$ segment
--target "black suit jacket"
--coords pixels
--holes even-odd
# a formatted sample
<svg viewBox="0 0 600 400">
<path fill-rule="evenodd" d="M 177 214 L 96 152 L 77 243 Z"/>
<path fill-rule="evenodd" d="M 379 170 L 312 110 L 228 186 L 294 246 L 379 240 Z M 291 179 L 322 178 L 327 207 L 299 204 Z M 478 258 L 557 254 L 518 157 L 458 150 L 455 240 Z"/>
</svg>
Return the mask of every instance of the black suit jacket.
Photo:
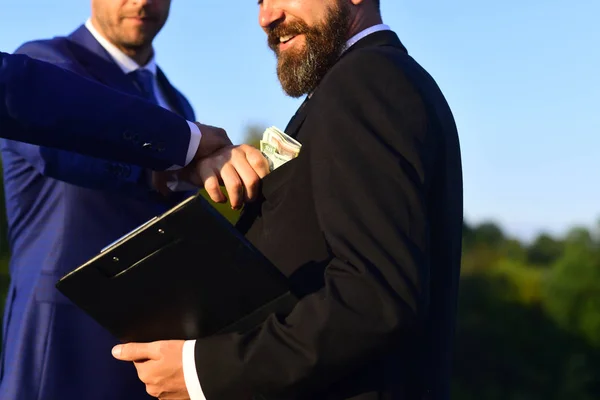
<svg viewBox="0 0 600 400">
<path fill-rule="evenodd" d="M 290 280 L 294 292 L 301 299 L 289 316 L 273 316 L 251 332 L 197 340 L 196 363 L 201 385 L 208 400 L 256 398 L 347 399 L 445 399 L 449 397 L 450 356 L 454 325 L 461 249 L 462 203 L 462 176 L 458 136 L 452 114 L 436 83 L 408 54 L 394 32 L 384 31 L 367 36 L 346 52 L 324 78 L 315 92 L 291 121 L 286 132 L 304 144 L 299 156 L 265 177 L 262 188 L 263 199 L 245 212 L 237 226 Z"/>
</svg>

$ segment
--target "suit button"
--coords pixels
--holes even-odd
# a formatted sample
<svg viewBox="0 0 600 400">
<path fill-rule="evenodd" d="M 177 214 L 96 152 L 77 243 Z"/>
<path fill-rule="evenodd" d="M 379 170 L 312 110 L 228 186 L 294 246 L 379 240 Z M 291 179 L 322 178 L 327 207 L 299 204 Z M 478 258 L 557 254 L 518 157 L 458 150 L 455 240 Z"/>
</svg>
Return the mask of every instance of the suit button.
<svg viewBox="0 0 600 400">
<path fill-rule="evenodd" d="M 117 175 L 117 170 L 118 166 L 114 164 L 108 163 L 105 166 L 105 168 L 106 172 L 113 175 Z"/>
<path fill-rule="evenodd" d="M 123 133 L 123 138 L 126 140 L 131 140 L 133 136 L 133 133 L 130 131 L 128 130 Z"/>
<path fill-rule="evenodd" d="M 156 150 L 160 152 L 164 151 L 165 149 L 165 145 L 163 143 L 159 143 L 157 146 Z"/>
<path fill-rule="evenodd" d="M 148 148 L 148 149 L 152 148 L 152 143 L 148 142 L 146 142 L 142 144 L 143 149 L 144 148 Z"/>
</svg>

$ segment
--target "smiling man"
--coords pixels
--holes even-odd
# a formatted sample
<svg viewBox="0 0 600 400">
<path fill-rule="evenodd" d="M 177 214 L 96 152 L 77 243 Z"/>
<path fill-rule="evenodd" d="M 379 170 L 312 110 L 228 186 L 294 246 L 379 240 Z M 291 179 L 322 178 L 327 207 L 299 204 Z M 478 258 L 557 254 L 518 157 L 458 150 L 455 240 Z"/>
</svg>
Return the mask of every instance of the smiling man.
<svg viewBox="0 0 600 400">
<path fill-rule="evenodd" d="M 302 144 L 301 154 L 262 179 L 262 200 L 247 207 L 237 226 L 287 277 L 299 302 L 289 315 L 273 315 L 251 331 L 183 341 L 124 344 L 112 349 L 116 358 L 133 362 L 149 393 L 161 399 L 227 400 L 244 399 L 361 400 L 384 399 L 413 400 L 449 400 L 450 369 L 461 253 L 462 225 L 462 171 L 458 136 L 452 113 L 434 79 L 411 58 L 395 33 L 382 23 L 378 0 L 259 0 L 259 20 L 276 55 L 279 80 L 287 95 L 308 96 L 285 130 Z"/>
</svg>

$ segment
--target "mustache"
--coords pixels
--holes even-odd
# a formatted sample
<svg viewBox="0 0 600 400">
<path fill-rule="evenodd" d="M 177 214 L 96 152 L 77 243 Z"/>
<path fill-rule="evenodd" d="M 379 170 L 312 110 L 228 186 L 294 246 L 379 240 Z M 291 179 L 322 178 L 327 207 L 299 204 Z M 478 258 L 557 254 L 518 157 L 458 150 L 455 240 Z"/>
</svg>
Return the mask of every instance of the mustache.
<svg viewBox="0 0 600 400">
<path fill-rule="evenodd" d="M 310 27 L 303 22 L 299 21 L 295 21 L 285 24 L 281 23 L 267 30 L 267 37 L 268 43 L 271 48 L 276 47 L 280 41 L 280 37 L 287 36 L 294 36 L 302 34 L 306 34 L 311 31 Z"/>
</svg>

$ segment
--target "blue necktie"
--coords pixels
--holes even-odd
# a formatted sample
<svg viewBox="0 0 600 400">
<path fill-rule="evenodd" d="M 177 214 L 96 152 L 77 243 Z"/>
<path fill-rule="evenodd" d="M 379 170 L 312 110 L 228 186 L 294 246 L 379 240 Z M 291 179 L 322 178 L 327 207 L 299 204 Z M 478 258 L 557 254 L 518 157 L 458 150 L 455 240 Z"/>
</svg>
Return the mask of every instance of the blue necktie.
<svg viewBox="0 0 600 400">
<path fill-rule="evenodd" d="M 155 94 L 154 89 L 154 77 L 152 73 L 146 69 L 142 69 L 140 68 L 130 73 L 138 87 L 144 98 L 153 103 L 158 105 L 158 101 Z"/>
</svg>

